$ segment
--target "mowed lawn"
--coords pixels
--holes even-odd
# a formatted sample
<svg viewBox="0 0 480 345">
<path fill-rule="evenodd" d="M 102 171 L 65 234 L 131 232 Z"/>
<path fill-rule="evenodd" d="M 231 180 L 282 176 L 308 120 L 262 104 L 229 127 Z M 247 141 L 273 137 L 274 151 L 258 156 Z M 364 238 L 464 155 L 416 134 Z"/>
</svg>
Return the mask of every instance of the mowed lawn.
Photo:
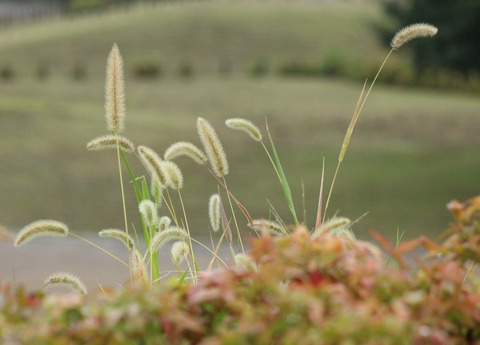
<svg viewBox="0 0 480 345">
<path fill-rule="evenodd" d="M 259 145 L 242 133 L 234 132 L 224 126 L 223 121 L 230 117 L 243 117 L 253 120 L 264 130 L 267 120 L 293 190 L 299 213 L 303 214 L 301 186 L 304 182 L 307 223 L 313 226 L 323 158 L 325 156 L 328 187 L 345 130 L 348 125 L 361 85 L 331 80 L 289 80 L 270 78 L 259 80 L 245 78 L 219 79 L 198 78 L 188 82 L 173 79 L 154 82 L 128 81 L 127 86 L 127 136 L 137 144 L 147 145 L 162 153 L 173 141 L 186 140 L 201 145 L 195 130 L 196 117 L 205 117 L 215 126 L 225 146 L 231 167 L 230 188 L 255 217 L 269 217 L 268 198 L 287 222 L 291 222 L 280 187 L 267 158 Z M 353 219 L 369 212 L 355 227 L 363 236 L 370 227 L 386 233 L 396 232 L 397 226 L 411 235 L 441 230 L 448 220 L 445 204 L 454 198 L 467 198 L 478 193 L 480 168 L 478 154 L 480 143 L 478 135 L 480 100 L 466 96 L 378 87 L 373 93 L 358 123 L 334 192 L 330 210 Z M 24 79 L 0 87 L 1 130 L 2 146 L 0 218 L 4 224 L 17 227 L 38 218 L 54 218 L 69 223 L 73 229 L 99 230 L 108 227 L 122 227 L 120 191 L 114 151 L 88 152 L 84 144 L 94 137 L 106 133 L 103 112 L 103 82 L 90 79 L 81 83 L 53 79 L 45 83 Z M 207 204 L 209 195 L 217 190 L 214 178 L 187 159 L 178 159 L 185 176 L 184 196 L 190 223 L 198 233 L 208 233 Z M 130 202 L 131 221 L 136 222 L 135 205 Z M 144 175 L 144 170 L 135 163 L 135 174 Z"/>
<path fill-rule="evenodd" d="M 84 146 L 90 139 L 106 133 L 103 111 L 103 72 L 107 54 L 113 42 L 117 42 L 125 59 L 127 75 L 127 136 L 136 144 L 148 145 L 161 153 L 174 141 L 185 140 L 200 144 L 195 128 L 196 117 L 203 116 L 215 126 L 225 146 L 230 163 L 229 187 L 254 217 L 269 217 L 269 200 L 287 223 L 292 222 L 279 184 L 268 160 L 260 146 L 245 135 L 225 128 L 224 120 L 231 117 L 244 117 L 256 122 L 265 133 L 266 118 L 291 186 L 301 219 L 305 211 L 308 227 L 314 226 L 323 156 L 326 160 L 325 189 L 329 187 L 340 147 L 362 85 L 333 79 L 287 79 L 271 74 L 264 78 L 249 78 L 247 71 L 253 60 L 266 57 L 272 65 L 294 58 L 312 61 L 337 50 L 377 61 L 385 52 L 371 32 L 371 23 L 382 18 L 377 7 L 363 4 L 284 4 L 280 5 L 208 3 L 136 8 L 131 11 L 58 21 L 13 29 L 0 38 L 0 61 L 17 68 L 17 79 L 0 82 L 0 175 L 0 222 L 14 229 L 39 218 L 52 218 L 68 223 L 73 230 L 100 230 L 104 228 L 124 228 L 115 151 L 88 152 Z M 479 193 L 480 100 L 474 96 L 379 86 L 374 89 L 357 125 L 331 201 L 329 217 L 336 213 L 354 220 L 367 213 L 353 228 L 360 236 L 367 237 L 370 227 L 392 237 L 399 228 L 407 236 L 441 232 L 450 218 L 444 206 L 453 198 L 464 199 Z M 191 227 L 196 234 L 208 235 L 207 203 L 209 195 L 218 190 L 215 181 L 206 170 L 185 159 L 178 159 L 186 180 L 183 194 Z M 162 79 L 138 80 L 132 74 L 135 64 L 159 61 L 166 71 Z M 195 77 L 185 80 L 176 77 L 174 72 L 180 61 L 193 62 Z M 78 61 L 86 66 L 88 76 L 82 81 L 72 81 L 69 71 Z M 46 62 L 50 66 L 51 76 L 43 81 L 33 78 L 35 67 Z M 127 185 L 130 222 L 139 224 L 131 186 Z M 233 73 L 227 77 L 218 75 L 218 62 L 224 58 L 232 62 Z M 132 155 L 136 175 L 146 174 Z"/>
</svg>

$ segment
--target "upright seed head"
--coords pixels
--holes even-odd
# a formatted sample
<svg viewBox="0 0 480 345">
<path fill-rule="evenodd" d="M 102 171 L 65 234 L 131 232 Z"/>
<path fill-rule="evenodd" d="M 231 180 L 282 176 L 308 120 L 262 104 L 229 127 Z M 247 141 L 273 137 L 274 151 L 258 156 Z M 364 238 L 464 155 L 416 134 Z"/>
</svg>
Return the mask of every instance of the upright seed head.
<svg viewBox="0 0 480 345">
<path fill-rule="evenodd" d="M 163 231 L 170 227 L 171 223 L 171 219 L 167 216 L 162 216 L 159 221 L 158 231 Z"/>
<path fill-rule="evenodd" d="M 173 188 L 178 190 L 183 188 L 183 175 L 180 169 L 174 162 L 170 161 L 163 161 L 163 166 L 165 171 L 168 176 L 168 179 L 170 183 L 169 186 Z"/>
<path fill-rule="evenodd" d="M 131 254 L 130 257 L 130 265 L 135 279 L 137 279 L 141 282 L 147 284 L 149 280 L 144 258 L 138 250 L 139 249 L 134 249 Z"/>
<path fill-rule="evenodd" d="M 44 282 L 44 287 L 58 285 L 65 286 L 82 294 L 86 294 L 87 290 L 85 286 L 81 280 L 76 276 L 72 274 L 64 272 L 58 272 L 60 273 L 55 273 L 49 276 Z"/>
<path fill-rule="evenodd" d="M 140 159 L 145 166 L 148 170 L 152 177 L 157 179 L 160 184 L 160 187 L 164 188 L 170 184 L 168 177 L 163 167 L 162 160 L 154 150 L 145 146 L 138 146 L 137 151 Z"/>
<path fill-rule="evenodd" d="M 125 117 L 125 94 L 123 65 L 123 61 L 119 51 L 118 46 L 114 44 L 108 57 L 106 73 L 105 94 L 105 113 L 108 130 L 117 133 L 119 133 L 123 131 L 125 127 L 124 123 Z"/>
<path fill-rule="evenodd" d="M 248 120 L 241 118 L 232 118 L 225 121 L 226 126 L 232 129 L 236 130 L 240 130 L 246 133 L 253 139 L 258 142 L 262 140 L 262 135 L 258 127 L 252 122 Z"/>
<path fill-rule="evenodd" d="M 151 180 L 150 192 L 157 208 L 160 208 L 163 202 L 163 190 L 160 183 L 157 178 L 153 177 Z"/>
<path fill-rule="evenodd" d="M 193 160 L 198 164 L 202 165 L 206 163 L 208 160 L 204 153 L 198 147 L 193 144 L 189 142 L 177 142 L 168 147 L 164 155 L 164 160 L 172 160 L 180 156 L 184 156 L 188 157 Z"/>
<path fill-rule="evenodd" d="M 16 247 L 20 246 L 35 238 L 45 236 L 67 236 L 69 232 L 68 227 L 63 223 L 57 221 L 51 220 L 39 220 L 29 224 L 22 229 L 17 235 L 14 243 Z"/>
<path fill-rule="evenodd" d="M 221 204 L 220 195 L 216 193 L 212 194 L 209 200 L 209 205 L 208 212 L 209 216 L 210 224 L 212 228 L 215 232 L 219 230 L 220 226 L 221 214 Z"/>
<path fill-rule="evenodd" d="M 142 200 L 139 205 L 139 210 L 146 224 L 149 228 L 153 228 L 151 227 L 157 228 L 159 219 L 158 217 L 157 210 L 155 203 L 148 199 L 144 200 Z"/>
<path fill-rule="evenodd" d="M 91 151 L 101 150 L 108 149 L 117 149 L 117 142 L 119 146 L 124 151 L 130 153 L 135 151 L 135 147 L 133 143 L 125 137 L 117 135 L 103 135 L 105 136 L 100 136 L 93 139 L 87 144 L 87 149 Z"/>
<path fill-rule="evenodd" d="M 214 129 L 208 121 L 202 118 L 198 118 L 197 123 L 197 130 L 212 169 L 216 176 L 220 178 L 224 176 L 228 175 L 229 171 L 228 163 L 225 152 L 221 143 Z"/>
<path fill-rule="evenodd" d="M 435 35 L 438 31 L 436 27 L 432 25 L 424 23 L 416 23 L 418 24 L 413 24 L 405 27 L 397 32 L 393 38 L 391 42 L 391 47 L 396 50 L 400 48 L 404 44 L 413 39 L 420 37 L 431 37 Z"/>
</svg>

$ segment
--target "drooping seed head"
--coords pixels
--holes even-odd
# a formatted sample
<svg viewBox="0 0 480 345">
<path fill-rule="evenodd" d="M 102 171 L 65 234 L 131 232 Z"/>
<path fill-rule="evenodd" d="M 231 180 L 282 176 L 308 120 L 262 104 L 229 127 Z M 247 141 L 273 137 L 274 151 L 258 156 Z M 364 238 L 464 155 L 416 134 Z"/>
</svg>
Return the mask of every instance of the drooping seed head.
<svg viewBox="0 0 480 345">
<path fill-rule="evenodd" d="M 105 229 L 100 231 L 98 234 L 101 237 L 107 237 L 116 239 L 122 242 L 127 248 L 131 250 L 134 249 L 134 241 L 132 237 L 124 231 L 116 229 Z"/>
<path fill-rule="evenodd" d="M 157 232 L 150 242 L 149 251 L 152 253 L 157 251 L 165 244 L 170 241 L 175 240 L 184 240 L 184 241 L 188 240 L 188 233 L 183 229 L 175 226 L 167 228 L 163 231 Z"/>
<path fill-rule="evenodd" d="M 252 223 L 248 225 L 248 226 L 257 231 L 262 232 L 267 232 L 276 235 L 284 235 L 288 234 L 288 232 L 282 225 L 277 222 L 265 219 L 254 219 L 256 220 L 252 220 Z"/>
<path fill-rule="evenodd" d="M 340 232 L 344 230 L 347 230 L 351 224 L 351 220 L 345 217 L 340 217 L 334 216 L 328 220 L 323 223 L 319 228 L 315 229 L 315 230 L 311 236 L 316 237 L 323 233 L 331 233 Z"/>
<path fill-rule="evenodd" d="M 173 188 L 178 190 L 183 188 L 183 175 L 180 169 L 174 162 L 170 161 L 163 161 L 163 164 L 164 170 L 168 176 L 169 184 L 169 186 Z"/>
<path fill-rule="evenodd" d="M 130 140 L 125 137 L 117 135 L 103 135 L 105 136 L 100 136 L 91 140 L 91 141 L 87 143 L 87 149 L 91 151 L 101 150 L 108 149 L 117 149 L 117 144 L 121 148 L 126 152 L 130 153 L 135 151 L 135 146 Z"/>
<path fill-rule="evenodd" d="M 409 41 L 416 38 L 423 37 L 431 37 L 435 35 L 438 31 L 436 27 L 432 25 L 424 23 L 416 23 L 418 24 L 413 24 L 405 27 L 397 32 L 393 38 L 391 42 L 391 47 L 396 50 Z"/>
<path fill-rule="evenodd" d="M 220 178 L 224 176 L 228 175 L 229 171 L 228 163 L 225 152 L 221 143 L 214 129 L 208 121 L 202 118 L 198 118 L 197 123 L 197 130 L 212 169 L 216 176 Z"/>
<path fill-rule="evenodd" d="M 215 232 L 219 230 L 220 226 L 221 214 L 221 202 L 220 195 L 216 193 L 210 196 L 209 203 L 208 212 L 209 216 L 210 224 L 212 228 Z"/>
<path fill-rule="evenodd" d="M 177 142 L 168 147 L 164 155 L 164 160 L 172 160 L 178 157 L 183 156 L 188 157 L 193 160 L 198 164 L 202 165 L 206 163 L 208 159 L 201 149 L 191 143 L 187 142 Z"/>
<path fill-rule="evenodd" d="M 241 118 L 232 118 L 225 121 L 226 126 L 232 129 L 242 131 L 246 133 L 253 139 L 256 141 L 261 141 L 262 139 L 262 135 L 258 127 L 252 122 L 248 120 Z"/>
<path fill-rule="evenodd" d="M 160 184 L 160 187 L 164 188 L 169 185 L 168 176 L 165 171 L 162 164 L 162 160 L 156 152 L 150 148 L 145 146 L 138 146 L 137 151 L 140 159 L 147 169 L 153 178 L 156 178 Z"/>
<path fill-rule="evenodd" d="M 29 224 L 22 229 L 17 235 L 14 243 L 16 247 L 23 245 L 32 239 L 39 237 L 46 236 L 59 236 L 63 237 L 68 235 L 69 233 L 68 227 L 63 223 L 53 220 L 39 220 Z"/>
<path fill-rule="evenodd" d="M 106 72 L 105 95 L 105 114 L 108 130 L 117 133 L 119 133 L 123 131 L 125 127 L 125 94 L 123 65 L 123 61 L 119 51 L 118 46 L 114 44 L 108 57 Z"/>
<path fill-rule="evenodd" d="M 187 242 L 183 241 L 177 241 L 172 245 L 171 250 L 171 257 L 173 262 L 176 266 L 180 265 L 185 258 L 189 255 L 189 246 Z"/>
<path fill-rule="evenodd" d="M 144 200 L 142 200 L 139 205 L 139 210 L 146 224 L 149 228 L 157 228 L 158 226 L 158 220 L 159 222 L 157 210 L 155 203 L 148 199 Z"/>
<path fill-rule="evenodd" d="M 82 294 L 87 294 L 87 288 L 80 279 L 76 276 L 72 274 L 64 272 L 58 272 L 60 273 L 55 273 L 49 276 L 44 282 L 44 287 L 53 286 L 65 286 Z"/>
</svg>

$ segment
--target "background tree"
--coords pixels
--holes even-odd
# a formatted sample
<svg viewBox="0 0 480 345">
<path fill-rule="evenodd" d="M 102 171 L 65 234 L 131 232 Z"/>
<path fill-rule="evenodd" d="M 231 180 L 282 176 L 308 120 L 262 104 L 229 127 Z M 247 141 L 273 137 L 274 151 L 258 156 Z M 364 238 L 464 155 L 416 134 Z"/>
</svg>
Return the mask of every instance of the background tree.
<svg viewBox="0 0 480 345">
<path fill-rule="evenodd" d="M 396 25 L 391 29 L 380 29 L 383 40 L 387 43 L 398 28 L 417 22 L 427 22 L 439 28 L 439 32 L 433 40 L 414 41 L 408 48 L 412 50 L 415 73 L 417 78 L 425 71 L 440 71 L 458 72 L 466 77 L 473 72 L 480 73 L 480 0 L 410 0 L 400 1 L 384 1 L 384 10 L 394 21 Z"/>
</svg>

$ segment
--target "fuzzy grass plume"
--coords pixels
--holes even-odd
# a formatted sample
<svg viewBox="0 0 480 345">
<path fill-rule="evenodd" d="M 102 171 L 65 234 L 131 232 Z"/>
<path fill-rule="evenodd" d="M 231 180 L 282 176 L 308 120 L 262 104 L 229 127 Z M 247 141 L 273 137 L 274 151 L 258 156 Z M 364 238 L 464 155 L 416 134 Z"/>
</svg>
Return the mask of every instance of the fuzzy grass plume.
<svg viewBox="0 0 480 345">
<path fill-rule="evenodd" d="M 93 139 L 87 144 L 87 150 L 94 151 L 108 149 L 116 149 L 118 144 L 123 150 L 125 152 L 131 153 L 135 151 L 135 146 L 130 140 L 125 137 L 116 135 L 103 135 L 105 136 L 100 136 Z"/>
<path fill-rule="evenodd" d="M 160 185 L 160 187 L 164 188 L 170 184 L 168 177 L 165 171 L 163 166 L 163 162 L 159 155 L 153 150 L 151 148 L 144 146 L 138 146 L 137 151 L 141 161 L 146 167 L 151 174 L 152 178 L 156 178 Z"/>
<path fill-rule="evenodd" d="M 157 229 L 159 220 L 157 210 L 156 204 L 150 200 L 146 199 L 148 200 L 142 200 L 139 205 L 139 211 L 143 217 L 144 221 L 149 228 L 155 227 Z"/>
<path fill-rule="evenodd" d="M 258 127 L 252 122 L 248 120 L 241 118 L 232 118 L 225 121 L 226 126 L 232 129 L 242 131 L 246 133 L 253 139 L 258 142 L 262 141 L 262 135 Z"/>
<path fill-rule="evenodd" d="M 213 171 L 217 177 L 221 178 L 229 174 L 229 167 L 225 152 L 221 143 L 214 129 L 210 123 L 203 118 L 198 118 L 197 123 L 197 129 L 199 136 L 204 148 Z"/>
<path fill-rule="evenodd" d="M 266 231 L 269 233 L 276 235 L 288 235 L 288 232 L 282 225 L 277 222 L 265 219 L 254 219 L 250 225 L 249 226 L 253 229 L 260 232 Z"/>
<path fill-rule="evenodd" d="M 397 32 L 391 41 L 391 45 L 392 49 L 398 49 L 407 42 L 416 38 L 423 37 L 431 37 L 435 35 L 439 31 L 436 27 L 432 25 L 424 23 L 417 23 L 405 27 Z"/>
<path fill-rule="evenodd" d="M 46 236 L 59 236 L 63 237 L 69 234 L 68 226 L 63 223 L 53 220 L 39 220 L 29 224 L 22 229 L 17 235 L 14 243 L 16 247 L 22 246 L 23 245 L 34 238 Z"/>
<path fill-rule="evenodd" d="M 191 159 L 197 163 L 197 164 L 202 165 L 206 163 L 208 159 L 201 149 L 189 142 L 182 141 L 175 143 L 168 147 L 164 154 L 164 160 L 172 160 L 176 158 L 181 156 L 185 156 Z"/>
<path fill-rule="evenodd" d="M 122 242 L 127 248 L 131 250 L 135 247 L 133 238 L 128 234 L 124 231 L 116 229 L 103 229 L 105 230 L 101 230 L 98 234 L 100 237 L 104 237 L 113 238 L 118 240 Z"/>
<path fill-rule="evenodd" d="M 58 272 L 60 273 L 55 273 L 49 276 L 44 282 L 44 287 L 53 286 L 64 286 L 69 288 L 82 294 L 87 294 L 87 288 L 80 279 L 76 276 L 72 274 L 64 272 Z"/>
<path fill-rule="evenodd" d="M 183 180 L 183 175 L 180 169 L 174 162 L 170 161 L 163 161 L 163 167 L 168 177 L 169 182 L 169 186 L 173 188 L 178 190 L 183 188 L 184 178 Z"/>
<path fill-rule="evenodd" d="M 118 46 L 114 43 L 107 60 L 106 78 L 105 89 L 105 114 L 108 130 L 118 134 L 123 131 L 125 127 L 125 94 L 123 65 L 123 61 L 119 51 Z"/>
<path fill-rule="evenodd" d="M 155 252 L 159 250 L 163 245 L 170 241 L 175 240 L 188 240 L 188 233 L 184 229 L 177 227 L 169 227 L 163 231 L 157 232 L 150 242 L 149 252 Z"/>
<path fill-rule="evenodd" d="M 209 201 L 208 213 L 211 227 L 215 232 L 219 230 L 220 226 L 221 214 L 221 202 L 220 195 L 216 193 L 210 196 Z"/>
</svg>

